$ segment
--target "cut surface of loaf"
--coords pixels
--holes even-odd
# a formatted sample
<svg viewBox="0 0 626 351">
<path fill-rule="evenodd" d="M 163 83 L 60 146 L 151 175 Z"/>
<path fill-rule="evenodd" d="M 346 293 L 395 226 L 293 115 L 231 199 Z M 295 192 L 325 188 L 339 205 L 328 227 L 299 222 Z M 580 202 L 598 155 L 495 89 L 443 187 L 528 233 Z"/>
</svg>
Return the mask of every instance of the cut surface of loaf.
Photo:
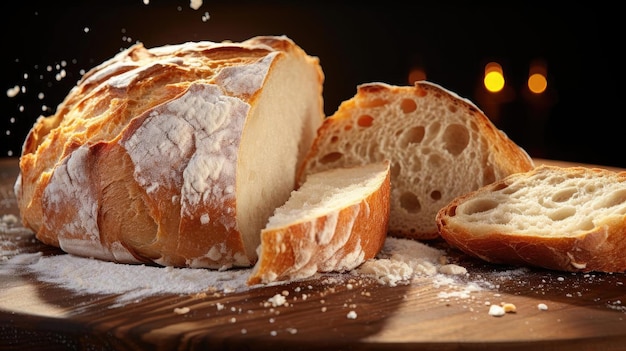
<svg viewBox="0 0 626 351">
<path fill-rule="evenodd" d="M 322 86 L 324 77 L 317 58 L 308 55 L 286 36 L 258 36 L 240 43 L 200 41 L 149 48 L 137 43 L 86 73 L 58 107 L 54 115 L 39 119 L 31 130 L 24 144 L 20 161 L 20 174 L 15 188 L 23 224 L 35 231 L 39 240 L 74 254 L 127 263 L 153 262 L 161 265 L 218 268 L 252 265 L 257 260 L 256 249 L 260 242 L 259 234 L 274 209 L 285 202 L 294 188 L 296 170 L 323 120 Z"/>
<path fill-rule="evenodd" d="M 626 172 L 615 172 L 599 168 L 579 167 L 562 167 L 542 165 L 528 172 L 515 174 L 455 199 L 437 214 L 437 224 L 443 238 L 453 246 L 471 255 L 490 262 L 533 266 L 566 271 L 589 271 L 626 272 L 626 180 Z"/>
<path fill-rule="evenodd" d="M 471 191 L 516 172 L 527 171 L 533 167 L 532 161 L 526 152 L 495 127 L 489 119 L 471 102 L 431 82 L 421 81 L 412 86 L 394 86 L 382 83 L 369 83 L 358 86 L 356 96 L 342 103 L 336 113 L 325 120 L 298 174 L 299 183 L 303 182 L 309 174 L 333 168 L 373 162 L 387 159 L 391 161 L 391 211 L 389 223 L 389 235 L 417 239 L 432 239 L 438 237 L 435 216 L 438 210 L 458 195 Z"/>
<path fill-rule="evenodd" d="M 311 175 L 300 188 L 292 193 L 288 201 L 276 210 L 261 234 L 261 244 L 259 248 L 259 259 L 247 281 L 249 285 L 270 283 L 278 281 L 289 281 L 307 278 L 318 272 L 340 272 L 353 269 L 367 260 L 376 256 L 382 247 L 386 238 L 390 203 L 390 185 L 389 162 L 385 161 L 360 166 L 333 169 Z"/>
</svg>

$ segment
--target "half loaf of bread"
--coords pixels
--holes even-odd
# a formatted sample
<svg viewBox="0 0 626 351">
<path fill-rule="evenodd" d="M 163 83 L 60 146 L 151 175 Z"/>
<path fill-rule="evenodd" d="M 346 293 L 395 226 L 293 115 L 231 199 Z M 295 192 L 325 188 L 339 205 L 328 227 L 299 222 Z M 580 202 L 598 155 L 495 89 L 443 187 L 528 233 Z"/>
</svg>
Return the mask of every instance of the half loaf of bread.
<svg viewBox="0 0 626 351">
<path fill-rule="evenodd" d="M 581 167 L 562 167 L 542 165 L 531 171 L 515 174 L 457 198 L 440 210 L 437 216 L 437 224 L 443 238 L 453 246 L 471 255 L 489 262 L 533 266 L 565 271 L 583 271 L 626 272 L 626 176 L 626 172 L 615 172 L 599 168 Z"/>
<path fill-rule="evenodd" d="M 390 204 L 390 184 L 389 161 L 360 166 L 333 169 L 310 175 L 307 180 L 298 190 L 293 192 L 289 200 L 282 206 L 278 208 L 261 234 L 261 244 L 259 248 L 259 259 L 248 280 L 248 284 L 270 283 L 277 281 L 288 281 L 307 278 L 318 272 L 340 272 L 353 269 L 367 260 L 376 256 L 382 247 L 386 238 Z"/>
<path fill-rule="evenodd" d="M 500 179 L 510 174 L 530 170 L 534 165 L 526 152 L 503 133 L 471 102 L 431 82 L 421 81 L 412 86 L 393 86 L 382 83 L 371 83 L 358 86 L 356 96 L 342 103 L 336 113 L 325 120 L 298 174 L 298 184 L 303 183 L 309 174 L 333 168 L 387 160 L 391 160 L 391 208 L 388 235 L 416 239 L 432 239 L 439 236 L 435 220 L 436 212 L 455 197 Z"/>
<path fill-rule="evenodd" d="M 89 71 L 69 93 L 54 115 L 38 119 L 25 141 L 20 162 L 20 175 L 15 188 L 23 224 L 35 231 L 39 240 L 73 254 L 126 263 L 154 263 L 171 266 L 222 268 L 250 266 L 256 262 L 261 230 L 274 210 L 288 199 L 295 186 L 296 170 L 324 119 L 322 93 L 323 75 L 318 58 L 309 56 L 289 38 L 282 36 L 260 36 L 241 42 L 191 42 L 148 49 L 138 43 Z"/>
</svg>

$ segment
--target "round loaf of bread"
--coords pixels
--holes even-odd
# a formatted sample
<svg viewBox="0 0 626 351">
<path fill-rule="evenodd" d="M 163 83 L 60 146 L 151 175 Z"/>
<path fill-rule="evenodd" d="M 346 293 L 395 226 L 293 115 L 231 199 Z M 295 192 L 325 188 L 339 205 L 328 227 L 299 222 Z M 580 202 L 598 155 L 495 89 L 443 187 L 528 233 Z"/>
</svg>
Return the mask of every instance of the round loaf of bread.
<svg viewBox="0 0 626 351">
<path fill-rule="evenodd" d="M 15 189 L 23 224 L 35 231 L 37 239 L 73 254 L 126 263 L 153 263 L 170 266 L 201 267 L 221 269 L 236 266 L 248 267 L 256 262 L 261 230 L 274 210 L 288 199 L 295 186 L 295 173 L 324 118 L 322 94 L 323 74 L 317 58 L 309 55 L 286 36 L 262 36 L 240 42 L 191 42 L 147 49 L 141 44 L 134 45 L 88 72 L 69 93 L 54 115 L 38 119 L 24 142 L 20 163 L 20 173 Z"/>
</svg>

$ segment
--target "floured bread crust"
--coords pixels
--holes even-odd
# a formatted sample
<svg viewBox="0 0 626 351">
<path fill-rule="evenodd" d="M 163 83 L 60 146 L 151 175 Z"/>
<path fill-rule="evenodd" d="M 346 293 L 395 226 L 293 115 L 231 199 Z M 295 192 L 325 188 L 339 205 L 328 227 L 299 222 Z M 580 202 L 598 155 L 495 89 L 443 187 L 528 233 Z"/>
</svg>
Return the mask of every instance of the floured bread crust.
<svg viewBox="0 0 626 351">
<path fill-rule="evenodd" d="M 332 169 L 312 175 L 302 187 L 295 192 L 285 205 L 281 206 L 270 219 L 267 226 L 261 233 L 261 244 L 259 248 L 259 259 L 248 280 L 249 285 L 304 279 L 312 276 L 318 272 L 344 272 L 355 268 L 378 254 L 384 243 L 387 233 L 390 204 L 390 163 L 385 161 L 356 167 Z"/>
<path fill-rule="evenodd" d="M 14 187 L 24 225 L 34 230 L 39 240 L 74 254 L 127 263 L 155 263 L 163 265 L 217 268 L 252 265 L 255 261 L 260 231 L 275 207 L 285 202 L 295 185 L 295 172 L 324 117 L 322 95 L 323 74 L 317 58 L 308 55 L 286 36 L 254 37 L 241 43 L 191 42 L 148 49 L 138 43 L 88 72 L 59 106 L 55 114 L 37 121 L 25 141 L 20 162 L 20 175 Z"/>
</svg>

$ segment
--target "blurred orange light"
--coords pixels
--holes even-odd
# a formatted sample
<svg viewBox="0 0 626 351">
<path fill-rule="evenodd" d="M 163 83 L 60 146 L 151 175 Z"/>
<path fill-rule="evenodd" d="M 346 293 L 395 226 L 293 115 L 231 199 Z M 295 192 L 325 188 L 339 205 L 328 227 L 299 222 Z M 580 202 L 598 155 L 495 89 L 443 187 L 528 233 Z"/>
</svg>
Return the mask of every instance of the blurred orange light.
<svg viewBox="0 0 626 351">
<path fill-rule="evenodd" d="M 530 66 L 529 73 L 529 77 L 527 82 L 528 88 L 530 91 L 536 94 L 540 94 L 544 92 L 547 88 L 547 70 L 545 62 L 542 60 L 534 60 Z"/>
<path fill-rule="evenodd" d="M 489 62 L 485 67 L 485 74 L 483 80 L 485 88 L 490 92 L 495 93 L 500 91 L 504 88 L 505 80 L 503 74 L 502 68 L 499 64 L 494 62 Z"/>
<path fill-rule="evenodd" d="M 542 93 L 546 90 L 547 86 L 547 81 L 545 76 L 539 73 L 533 73 L 528 79 L 528 87 L 531 92 L 538 94 Z"/>
</svg>

